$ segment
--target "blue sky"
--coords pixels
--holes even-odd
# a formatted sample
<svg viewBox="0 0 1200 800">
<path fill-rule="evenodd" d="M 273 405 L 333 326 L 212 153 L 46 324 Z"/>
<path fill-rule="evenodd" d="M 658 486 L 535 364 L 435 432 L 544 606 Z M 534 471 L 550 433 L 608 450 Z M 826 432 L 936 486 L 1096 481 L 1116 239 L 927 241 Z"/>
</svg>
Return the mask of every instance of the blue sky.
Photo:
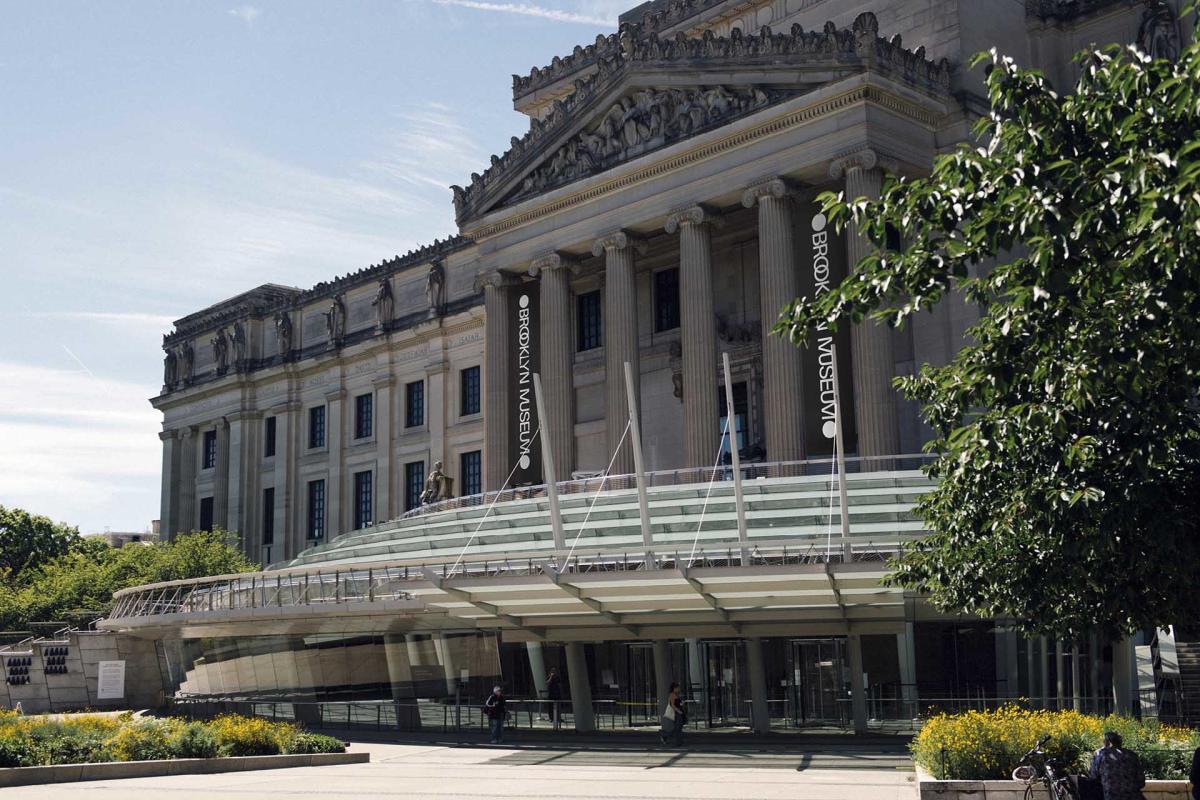
<svg viewBox="0 0 1200 800">
<path fill-rule="evenodd" d="M 449 183 L 465 183 L 528 124 L 511 106 L 511 78 L 614 29 L 617 14 L 636 3 L 605 0 L 538 0 L 537 4 L 446 0 L 394 0 L 390 2 L 61 2 L 8 2 L 0 38 L 0 488 L 0 504 L 19 506 L 77 525 L 84 531 L 142 530 L 159 514 L 160 418 L 147 402 L 161 384 L 161 337 L 174 319 L 266 281 L 305 287 L 454 232 Z"/>
</svg>

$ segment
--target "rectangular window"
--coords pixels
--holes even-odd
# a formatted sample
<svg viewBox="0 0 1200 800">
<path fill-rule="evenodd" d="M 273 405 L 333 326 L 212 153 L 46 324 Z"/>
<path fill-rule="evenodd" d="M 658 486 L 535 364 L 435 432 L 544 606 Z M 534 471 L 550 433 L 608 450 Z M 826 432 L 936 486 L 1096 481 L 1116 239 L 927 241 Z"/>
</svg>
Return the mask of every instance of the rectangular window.
<svg viewBox="0 0 1200 800">
<path fill-rule="evenodd" d="M 407 383 L 405 390 L 405 428 L 420 427 L 424 425 L 424 380 Z"/>
<path fill-rule="evenodd" d="M 307 536 L 309 540 L 319 540 L 325 537 L 325 481 L 321 479 L 308 482 L 308 515 Z"/>
<path fill-rule="evenodd" d="M 662 332 L 678 328 L 680 324 L 679 272 L 677 268 L 658 271 L 654 275 L 655 332 Z"/>
<path fill-rule="evenodd" d="M 215 430 L 204 431 L 203 444 L 203 457 L 202 468 L 207 469 L 214 468 L 216 464 L 217 448 L 217 435 Z"/>
<path fill-rule="evenodd" d="M 265 546 L 273 544 L 274 532 L 275 508 L 275 489 L 272 487 L 263 489 L 262 512 L 262 544 Z"/>
<path fill-rule="evenodd" d="M 733 386 L 733 393 L 735 418 L 730 427 L 729 438 L 722 441 L 721 450 L 723 464 L 731 460 L 730 453 L 730 440 L 735 441 L 741 454 L 747 449 L 748 407 L 749 409 L 747 386 L 746 382 L 735 382 Z M 718 437 L 725 430 L 727 413 L 727 405 L 724 387 L 718 387 L 718 402 L 717 406 L 719 416 L 717 432 Z"/>
<path fill-rule="evenodd" d="M 264 457 L 273 457 L 276 453 L 276 440 L 277 418 L 273 416 L 265 419 L 264 442 Z"/>
<path fill-rule="evenodd" d="M 308 445 L 310 449 L 321 448 L 325 446 L 326 436 L 325 425 L 326 421 L 325 406 L 316 406 L 309 409 L 309 430 Z"/>
<path fill-rule="evenodd" d="M 355 439 L 369 438 L 372 434 L 373 424 L 373 397 L 371 393 L 359 395 L 355 398 Z"/>
<path fill-rule="evenodd" d="M 367 527 L 373 523 L 373 471 L 362 471 L 354 474 L 355 518 L 354 529 L 360 529 Z"/>
<path fill-rule="evenodd" d="M 201 498 L 199 511 L 200 515 L 199 524 L 199 530 L 210 531 L 213 529 L 214 505 L 213 497 L 209 497 Z"/>
<path fill-rule="evenodd" d="M 480 413 L 480 368 L 476 366 L 461 370 L 460 401 L 461 409 L 460 416 L 466 416 Z"/>
<path fill-rule="evenodd" d="M 405 511 L 420 507 L 420 498 L 424 488 L 425 473 L 423 461 L 405 463 Z"/>
<path fill-rule="evenodd" d="M 482 490 L 481 455 L 481 451 L 476 450 L 460 454 L 460 462 L 461 496 L 468 496 L 480 494 Z"/>
<path fill-rule="evenodd" d="M 597 290 L 577 295 L 577 351 L 582 352 L 597 348 L 602 346 L 603 329 L 601 307 L 601 292 Z"/>
</svg>

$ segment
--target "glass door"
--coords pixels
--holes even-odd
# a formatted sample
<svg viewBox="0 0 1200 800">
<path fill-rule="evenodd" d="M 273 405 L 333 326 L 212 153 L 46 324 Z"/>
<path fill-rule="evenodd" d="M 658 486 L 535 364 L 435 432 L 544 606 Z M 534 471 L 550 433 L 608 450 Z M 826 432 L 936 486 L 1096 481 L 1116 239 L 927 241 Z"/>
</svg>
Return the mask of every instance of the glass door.
<svg viewBox="0 0 1200 800">
<path fill-rule="evenodd" d="M 744 683 L 747 677 L 742 662 L 742 646 L 740 642 L 706 642 L 705 646 L 708 669 L 707 675 L 708 723 L 710 727 L 718 727 L 748 724 L 748 709 L 749 692 Z"/>
<path fill-rule="evenodd" d="M 627 725 L 633 727 L 658 724 L 657 693 L 652 645 L 648 643 L 631 643 L 626 646 L 627 666 L 627 677 L 624 698 Z"/>
<path fill-rule="evenodd" d="M 796 725 L 819 723 L 844 723 L 847 712 L 845 698 L 845 662 L 844 651 L 845 643 L 843 639 L 809 639 L 792 641 L 793 683 L 793 718 Z"/>
</svg>

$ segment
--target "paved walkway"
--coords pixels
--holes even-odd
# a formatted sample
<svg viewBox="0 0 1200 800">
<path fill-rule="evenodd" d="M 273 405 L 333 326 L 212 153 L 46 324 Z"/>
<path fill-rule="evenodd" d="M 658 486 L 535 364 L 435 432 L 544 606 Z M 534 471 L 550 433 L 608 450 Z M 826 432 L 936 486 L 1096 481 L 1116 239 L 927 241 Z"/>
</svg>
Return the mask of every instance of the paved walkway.
<svg viewBox="0 0 1200 800">
<path fill-rule="evenodd" d="M 914 773 L 900 770 L 885 761 L 849 751 L 807 756 L 793 752 L 748 748 L 637 751 L 624 748 L 521 749 L 368 743 L 355 743 L 353 751 L 368 750 L 373 758 L 369 764 L 122 780 L 0 789 L 0 800 L 23 798 L 60 798 L 67 795 L 126 800 L 208 800 L 215 797 L 278 800 L 321 797 L 331 800 L 360 800 L 374 798 L 429 798 L 439 800 L 483 798 L 627 800 L 916 800 Z"/>
</svg>

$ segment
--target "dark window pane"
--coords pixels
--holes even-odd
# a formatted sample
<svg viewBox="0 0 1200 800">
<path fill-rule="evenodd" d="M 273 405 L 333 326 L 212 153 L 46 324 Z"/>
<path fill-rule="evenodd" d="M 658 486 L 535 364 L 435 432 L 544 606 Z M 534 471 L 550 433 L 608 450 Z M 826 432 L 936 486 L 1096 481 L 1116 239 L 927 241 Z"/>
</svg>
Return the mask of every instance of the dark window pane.
<svg viewBox="0 0 1200 800">
<path fill-rule="evenodd" d="M 277 418 L 273 416 L 265 419 L 264 442 L 264 457 L 273 457 L 276 453 L 276 440 Z"/>
<path fill-rule="evenodd" d="M 360 529 L 366 527 L 373 523 L 373 474 L 370 470 L 354 474 L 355 512 L 355 520 L 354 529 Z"/>
<path fill-rule="evenodd" d="M 309 424 L 309 448 L 320 448 L 325 446 L 325 406 L 317 406 L 310 409 Z"/>
<path fill-rule="evenodd" d="M 582 352 L 602 346 L 603 329 L 601 307 L 601 291 L 593 291 L 581 294 L 577 298 L 577 351 Z"/>
<path fill-rule="evenodd" d="M 217 446 L 217 435 L 215 430 L 204 431 L 203 444 L 203 461 L 202 465 L 204 469 L 214 468 L 216 464 Z"/>
<path fill-rule="evenodd" d="M 470 496 L 482 493 L 481 452 L 477 450 L 463 453 L 460 458 L 461 496 Z"/>
<path fill-rule="evenodd" d="M 200 499 L 200 512 L 199 529 L 205 531 L 213 530 L 214 502 L 212 497 L 206 497 Z"/>
<path fill-rule="evenodd" d="M 679 269 L 667 269 L 654 273 L 655 331 L 660 332 L 671 330 L 680 326 Z"/>
<path fill-rule="evenodd" d="M 273 487 L 263 489 L 262 514 L 262 545 L 273 545 L 274 529 L 274 511 L 275 491 Z"/>
<path fill-rule="evenodd" d="M 424 380 L 407 383 L 405 393 L 406 397 L 405 428 L 419 427 L 424 425 Z"/>
<path fill-rule="evenodd" d="M 368 393 L 355 397 L 355 439 L 369 438 L 372 434 L 373 422 L 373 396 Z"/>
<path fill-rule="evenodd" d="M 423 460 L 415 462 L 410 462 L 405 465 L 405 511 L 420 507 L 420 498 L 424 488 L 425 473 Z"/>
<path fill-rule="evenodd" d="M 316 480 L 308 482 L 308 519 L 307 534 L 309 540 L 318 540 L 323 538 L 325 533 L 325 480 Z"/>
<path fill-rule="evenodd" d="M 465 416 L 480 413 L 480 368 L 476 366 L 461 370 L 461 416 Z"/>
</svg>

